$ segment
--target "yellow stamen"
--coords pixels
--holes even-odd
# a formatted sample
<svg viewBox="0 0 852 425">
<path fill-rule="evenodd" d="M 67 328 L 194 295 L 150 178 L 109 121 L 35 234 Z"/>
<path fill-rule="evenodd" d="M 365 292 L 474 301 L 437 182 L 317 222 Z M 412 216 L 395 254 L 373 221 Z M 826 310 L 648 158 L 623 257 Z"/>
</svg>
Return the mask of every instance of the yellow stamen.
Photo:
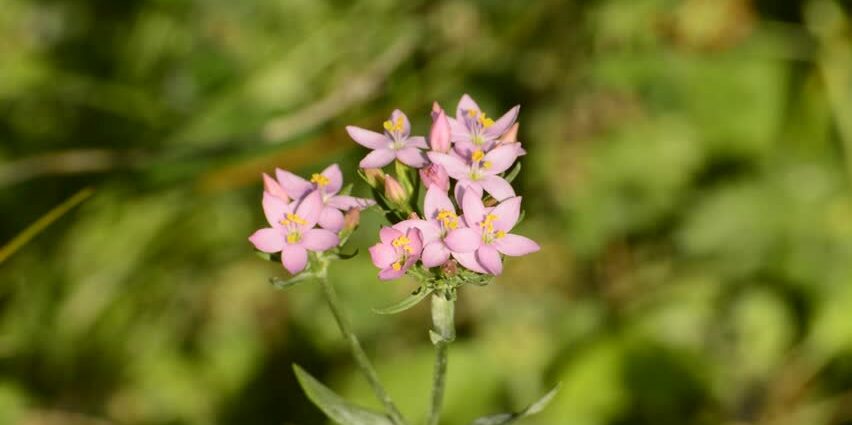
<svg viewBox="0 0 852 425">
<path fill-rule="evenodd" d="M 307 225 L 306 221 L 297 215 L 293 213 L 287 213 L 284 220 L 283 218 L 279 223 L 286 226 L 291 224 L 292 223 L 298 224 L 301 225 Z"/>
<path fill-rule="evenodd" d="M 494 224 L 493 222 L 498 218 L 496 215 L 492 214 L 488 214 L 483 221 L 479 224 L 481 228 L 482 228 L 489 232 L 493 232 L 494 230 Z"/>
<path fill-rule="evenodd" d="M 295 232 L 292 232 L 287 235 L 286 239 L 289 244 L 299 243 L 301 237 L 299 233 Z"/>
<path fill-rule="evenodd" d="M 484 152 L 482 150 L 478 149 L 472 153 L 472 157 L 471 157 L 474 162 L 478 162 L 482 160 L 485 156 Z"/>
<path fill-rule="evenodd" d="M 393 131 L 394 127 L 394 125 L 392 121 L 388 120 L 386 121 L 384 121 L 383 126 L 384 129 L 388 131 Z"/>
<path fill-rule="evenodd" d="M 480 113 L 478 117 L 477 118 L 478 122 L 484 127 L 482 128 L 488 128 L 494 124 L 494 120 L 490 118 L 487 117 L 485 113 Z"/>
<path fill-rule="evenodd" d="M 489 161 L 484 161 L 481 166 L 484 169 L 489 169 L 492 167 L 492 163 Z"/>
<path fill-rule="evenodd" d="M 392 268 L 394 271 L 398 271 L 401 270 L 402 265 L 401 262 L 396 262 L 392 264 Z"/>
<path fill-rule="evenodd" d="M 330 183 L 330 179 L 327 177 L 323 175 L 316 173 L 314 173 L 311 178 L 311 182 L 316 184 L 320 187 L 324 187 Z"/>
<path fill-rule="evenodd" d="M 472 109 L 468 109 L 467 112 L 468 116 L 472 118 L 476 116 L 478 112 Z"/>
<path fill-rule="evenodd" d="M 403 131 L 405 122 L 402 116 L 398 116 L 394 121 L 388 120 L 383 122 L 383 128 L 389 132 L 398 131 Z"/>
<path fill-rule="evenodd" d="M 499 230 L 501 231 L 497 231 L 495 235 L 495 238 L 500 239 L 504 237 L 505 237 L 506 234 L 505 231 Z"/>
<path fill-rule="evenodd" d="M 452 211 L 446 210 L 440 210 L 437 216 L 437 219 L 442 222 L 445 228 L 450 229 L 456 229 L 458 225 L 458 218 L 456 214 Z"/>
</svg>

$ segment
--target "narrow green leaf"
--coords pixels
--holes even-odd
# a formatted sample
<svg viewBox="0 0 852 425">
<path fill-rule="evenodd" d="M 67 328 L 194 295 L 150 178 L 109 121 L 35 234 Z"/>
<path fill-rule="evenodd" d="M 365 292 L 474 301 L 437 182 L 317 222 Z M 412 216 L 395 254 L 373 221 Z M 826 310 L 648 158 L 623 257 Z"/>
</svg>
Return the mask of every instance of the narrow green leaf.
<svg viewBox="0 0 852 425">
<path fill-rule="evenodd" d="M 388 417 L 379 413 L 357 406 L 345 400 L 314 378 L 297 364 L 293 364 L 293 369 L 300 384 L 307 397 L 331 419 L 341 425 L 393 425 Z"/>
<path fill-rule="evenodd" d="M 350 195 L 353 187 L 353 183 L 349 183 L 341 189 L 338 193 L 338 195 Z"/>
<path fill-rule="evenodd" d="M 255 253 L 257 256 L 265 260 L 273 262 L 281 262 L 280 253 L 276 253 L 272 254 L 263 252 L 256 249 Z"/>
<path fill-rule="evenodd" d="M 561 384 L 557 384 L 554 388 L 538 400 L 519 412 L 509 413 L 503 413 L 479 418 L 473 421 L 470 425 L 505 425 L 513 423 L 522 418 L 536 414 L 542 411 L 552 400 L 559 391 Z"/>
<path fill-rule="evenodd" d="M 432 291 L 423 287 L 420 287 L 409 296 L 397 303 L 387 307 L 381 308 L 372 308 L 375 313 L 386 315 L 396 314 L 409 309 L 416 305 L 426 297 L 432 293 Z"/>
<path fill-rule="evenodd" d="M 269 278 L 270 284 L 276 288 L 282 290 L 286 289 L 306 280 L 314 278 L 314 274 L 310 273 L 301 273 L 289 279 L 283 279 L 279 277 L 275 276 Z"/>
<path fill-rule="evenodd" d="M 516 164 L 505 177 L 505 180 L 510 183 L 515 179 L 521 170 L 521 164 L 522 163 L 518 162 Z"/>
</svg>

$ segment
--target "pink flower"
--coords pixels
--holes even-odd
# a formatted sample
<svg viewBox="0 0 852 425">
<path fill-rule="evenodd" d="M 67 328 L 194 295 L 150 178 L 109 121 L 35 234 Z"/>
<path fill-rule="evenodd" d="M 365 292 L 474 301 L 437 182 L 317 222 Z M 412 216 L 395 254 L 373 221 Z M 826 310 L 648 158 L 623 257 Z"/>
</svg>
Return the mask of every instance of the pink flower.
<svg viewBox="0 0 852 425">
<path fill-rule="evenodd" d="M 432 162 L 443 166 L 451 178 L 457 179 L 456 190 L 456 198 L 461 199 L 460 191 L 464 188 L 469 188 L 473 190 L 481 197 L 483 189 L 499 201 L 516 195 L 508 181 L 497 175 L 508 169 L 515 161 L 519 154 L 517 147 L 512 144 L 496 147 L 487 153 L 480 149 L 475 149 L 465 161 L 457 155 L 434 152 L 429 152 L 428 156 Z"/>
<path fill-rule="evenodd" d="M 398 110 L 394 110 L 389 120 L 383 123 L 384 133 L 379 133 L 354 126 L 347 126 L 346 129 L 352 139 L 363 146 L 374 150 L 360 161 L 360 168 L 382 168 L 396 159 L 409 166 L 416 168 L 420 168 L 426 165 L 428 161 L 421 149 L 429 149 L 424 137 L 418 136 L 410 137 L 410 124 L 405 114 Z"/>
<path fill-rule="evenodd" d="M 321 172 L 313 174 L 310 181 L 304 179 L 286 170 L 276 169 L 277 180 L 284 193 L 297 200 L 301 199 L 308 194 L 316 191 L 320 193 L 323 206 L 318 221 L 321 227 L 337 232 L 342 229 L 344 222 L 343 212 L 353 208 L 362 209 L 374 205 L 375 201 L 344 195 L 336 195 L 341 190 L 343 181 L 341 170 L 337 164 L 332 164 Z"/>
<path fill-rule="evenodd" d="M 464 94 L 458 104 L 455 119 L 450 121 L 452 132 L 452 140 L 456 142 L 457 148 L 466 151 L 472 151 L 480 149 L 486 152 L 492 149 L 495 141 L 513 125 L 518 116 L 519 106 L 515 106 L 496 121 L 486 116 L 475 102 L 469 95 Z"/>
<path fill-rule="evenodd" d="M 305 269 L 307 262 L 307 250 L 321 252 L 335 247 L 339 242 L 338 236 L 329 230 L 314 228 L 323 209 L 322 196 L 319 191 L 313 191 L 302 200 L 288 203 L 268 193 L 264 193 L 262 202 L 266 218 L 271 227 L 260 229 L 249 237 L 250 242 L 259 250 L 268 253 L 281 252 L 282 265 L 292 274 L 297 274 Z"/>
<path fill-rule="evenodd" d="M 383 227 L 380 231 L 380 242 L 369 249 L 373 263 L 381 269 L 378 276 L 383 280 L 390 280 L 398 278 L 404 275 L 406 271 L 414 265 L 420 257 L 422 249 L 422 237 L 419 229 L 412 227 L 404 231 L 399 229 L 401 222 L 392 227 Z"/>
<path fill-rule="evenodd" d="M 535 252 L 541 249 L 538 244 L 526 237 L 509 233 L 518 221 L 520 211 L 521 197 L 512 197 L 491 208 L 486 208 L 481 199 L 472 191 L 465 191 L 462 208 L 464 213 L 463 218 L 468 227 L 476 231 L 479 235 L 479 247 L 472 252 L 455 254 L 454 258 L 465 267 L 476 272 L 497 275 L 502 273 L 502 262 L 500 254 L 511 256 L 520 256 Z"/>
<path fill-rule="evenodd" d="M 421 259 L 425 267 L 434 267 L 444 264 L 450 256 L 459 253 L 469 253 L 478 248 L 480 237 L 479 233 L 464 226 L 464 222 L 458 217 L 455 207 L 446 192 L 435 186 L 431 186 L 428 190 L 424 200 L 424 206 L 425 220 L 408 220 L 420 229 L 424 239 L 424 247 Z"/>
<path fill-rule="evenodd" d="M 438 187 L 446 193 L 449 189 L 450 185 L 449 175 L 444 167 L 438 164 L 433 163 L 419 170 L 419 174 L 424 185 L 427 188 L 434 186 Z"/>
<path fill-rule="evenodd" d="M 285 202 L 289 202 L 289 197 L 286 192 L 277 181 L 265 173 L 263 173 L 264 187 L 265 192 L 273 196 L 277 197 Z"/>
</svg>

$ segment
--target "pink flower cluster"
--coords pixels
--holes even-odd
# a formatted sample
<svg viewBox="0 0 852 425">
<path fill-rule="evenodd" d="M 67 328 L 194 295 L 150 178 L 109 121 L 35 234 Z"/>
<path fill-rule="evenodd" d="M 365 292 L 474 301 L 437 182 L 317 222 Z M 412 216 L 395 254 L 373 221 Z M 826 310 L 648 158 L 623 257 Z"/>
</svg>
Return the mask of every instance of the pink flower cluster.
<svg viewBox="0 0 852 425">
<path fill-rule="evenodd" d="M 502 271 L 502 255 L 515 256 L 525 255 L 539 250 L 538 244 L 526 237 L 510 233 L 519 219 L 522 200 L 503 176 L 525 152 L 517 140 L 517 118 L 520 107 L 516 106 L 495 121 L 488 117 L 467 94 L 459 102 L 454 119 L 450 118 L 436 103 L 433 107 L 431 128 L 428 143 L 424 138 L 410 135 L 410 122 L 403 112 L 396 110 L 383 125 L 384 133 L 351 126 L 346 127 L 349 135 L 358 143 L 372 150 L 359 164 L 371 174 L 383 174 L 373 169 L 383 167 L 396 160 L 409 167 L 419 169 L 418 175 L 426 189 L 423 213 L 381 229 L 380 242 L 370 248 L 371 260 L 380 269 L 379 278 L 394 279 L 402 276 L 419 261 L 427 268 L 442 266 L 453 259 L 466 268 L 477 273 L 499 275 Z M 386 187 L 386 193 L 396 194 L 394 201 L 404 200 L 408 196 L 393 178 L 387 175 L 386 180 L 394 187 Z M 455 204 L 448 193 L 452 185 Z M 409 201 L 415 206 L 418 200 Z"/>
<path fill-rule="evenodd" d="M 285 170 L 276 169 L 276 180 L 264 174 L 263 210 L 270 227 L 260 229 L 250 236 L 249 240 L 258 250 L 268 253 L 280 253 L 283 266 L 292 274 L 296 274 L 306 269 L 309 251 L 320 252 L 335 248 L 340 242 L 339 233 L 344 227 L 344 212 L 354 209 L 359 210 L 373 205 L 375 201 L 339 194 L 343 181 L 340 169 L 335 163 L 307 180 Z"/>
</svg>

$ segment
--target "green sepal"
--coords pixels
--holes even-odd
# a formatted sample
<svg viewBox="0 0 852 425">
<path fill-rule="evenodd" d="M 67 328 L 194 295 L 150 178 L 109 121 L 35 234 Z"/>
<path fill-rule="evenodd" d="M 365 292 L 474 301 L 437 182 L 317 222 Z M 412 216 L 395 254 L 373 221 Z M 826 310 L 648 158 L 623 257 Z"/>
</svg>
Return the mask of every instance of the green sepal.
<svg viewBox="0 0 852 425">
<path fill-rule="evenodd" d="M 346 260 L 356 257 L 359 252 L 360 251 L 356 248 L 353 252 L 347 254 L 345 253 L 340 252 L 335 254 L 329 255 L 329 258 L 344 260 Z"/>
<path fill-rule="evenodd" d="M 350 195 L 353 187 L 353 183 L 349 183 L 341 189 L 338 193 L 338 195 Z"/>
<path fill-rule="evenodd" d="M 505 425 L 513 423 L 522 418 L 536 414 L 542 411 L 552 400 L 558 392 L 562 383 L 558 384 L 546 394 L 538 400 L 531 404 L 520 412 L 507 413 L 503 413 L 479 418 L 470 423 L 470 425 Z"/>
<path fill-rule="evenodd" d="M 282 290 L 287 289 L 295 285 L 304 281 L 312 279 L 316 277 L 313 273 L 307 272 L 303 272 L 289 279 L 285 279 L 275 276 L 269 278 L 270 284 L 277 289 Z"/>
<path fill-rule="evenodd" d="M 387 315 L 396 314 L 409 309 L 415 306 L 425 298 L 432 293 L 432 290 L 425 287 L 420 287 L 407 297 L 396 304 L 381 308 L 373 308 L 373 311 L 378 314 Z"/>
<path fill-rule="evenodd" d="M 313 377 L 297 364 L 293 364 L 295 375 L 307 397 L 329 418 L 340 425 L 393 425 L 390 419 L 382 414 L 353 404 L 345 400 Z"/>
<path fill-rule="evenodd" d="M 507 182 L 512 183 L 513 181 L 518 175 L 521 170 L 521 164 L 519 160 L 516 164 L 509 172 L 504 178 Z"/>
<path fill-rule="evenodd" d="M 255 253 L 257 256 L 265 260 L 273 262 L 279 262 L 281 261 L 280 252 L 278 253 L 271 253 L 273 254 L 263 252 L 256 249 Z"/>
</svg>

